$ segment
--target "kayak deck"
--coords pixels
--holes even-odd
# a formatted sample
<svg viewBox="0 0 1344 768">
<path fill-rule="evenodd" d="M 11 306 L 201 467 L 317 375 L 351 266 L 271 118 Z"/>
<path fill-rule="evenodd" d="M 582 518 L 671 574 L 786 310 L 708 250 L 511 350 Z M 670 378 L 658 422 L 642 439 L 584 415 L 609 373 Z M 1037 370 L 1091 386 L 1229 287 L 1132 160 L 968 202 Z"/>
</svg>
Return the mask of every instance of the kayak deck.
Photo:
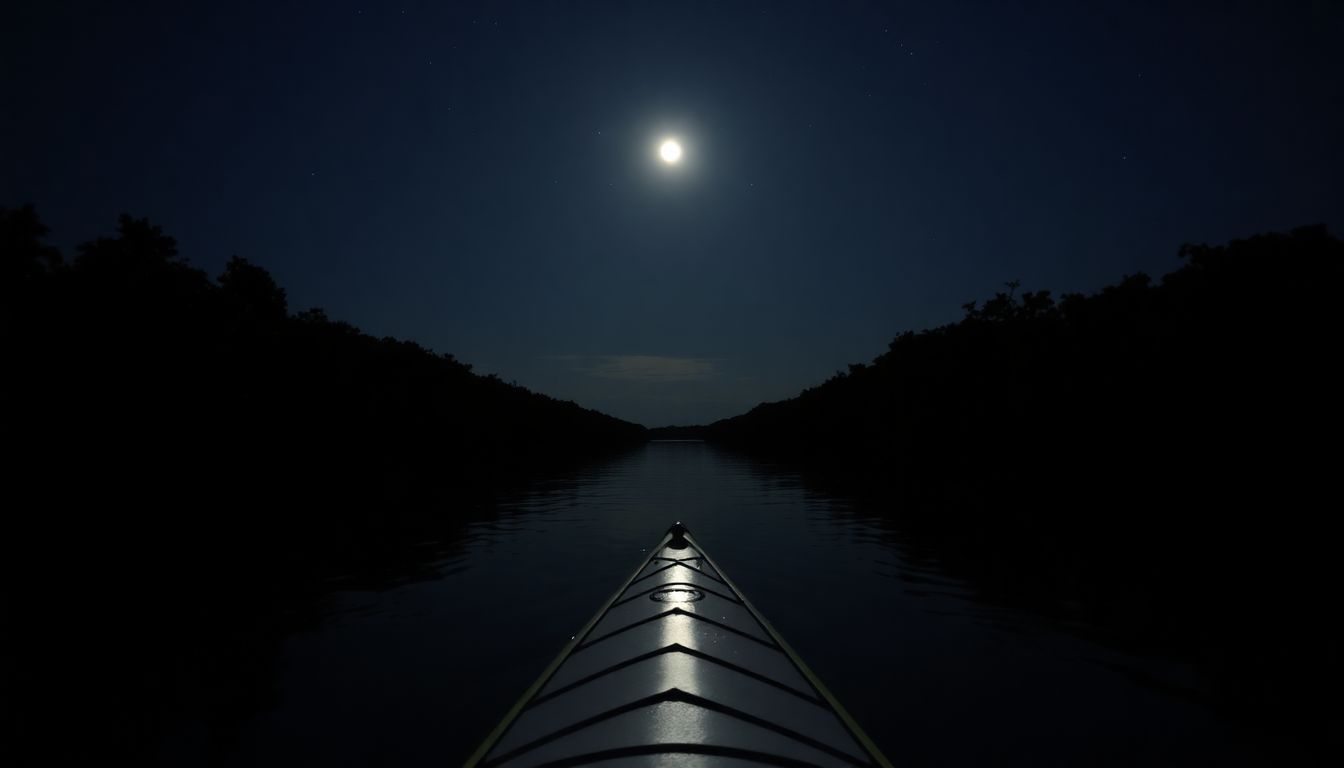
<svg viewBox="0 0 1344 768">
<path fill-rule="evenodd" d="M 681 523 L 673 526 L 638 569 L 554 661 L 469 760 L 466 766 L 565 766 L 600 762 L 610 765 L 675 765 L 888 766 L 887 761 L 782 639 L 709 558 Z"/>
</svg>

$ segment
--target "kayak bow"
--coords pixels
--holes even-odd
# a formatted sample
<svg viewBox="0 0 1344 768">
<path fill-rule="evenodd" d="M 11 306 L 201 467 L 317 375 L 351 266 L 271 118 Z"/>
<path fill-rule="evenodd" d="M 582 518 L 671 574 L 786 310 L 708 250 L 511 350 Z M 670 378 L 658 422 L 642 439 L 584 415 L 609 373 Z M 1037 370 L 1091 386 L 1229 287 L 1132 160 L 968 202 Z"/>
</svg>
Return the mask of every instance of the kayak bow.
<svg viewBox="0 0 1344 768">
<path fill-rule="evenodd" d="M 674 524 L 637 570 L 560 653 L 466 763 L 467 768 L 503 766 L 569 766 L 608 761 L 634 766 L 737 765 L 756 764 L 891 767 L 887 760 L 800 659 L 703 550 L 681 523 Z"/>
</svg>

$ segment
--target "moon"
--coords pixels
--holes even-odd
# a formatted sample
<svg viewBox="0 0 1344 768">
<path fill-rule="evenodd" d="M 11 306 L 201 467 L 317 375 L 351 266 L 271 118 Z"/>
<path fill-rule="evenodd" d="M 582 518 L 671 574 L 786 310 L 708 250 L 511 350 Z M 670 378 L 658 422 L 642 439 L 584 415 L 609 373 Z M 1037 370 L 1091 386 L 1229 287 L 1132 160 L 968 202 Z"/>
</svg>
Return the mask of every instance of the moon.
<svg viewBox="0 0 1344 768">
<path fill-rule="evenodd" d="M 669 165 L 678 163 L 682 155 L 682 149 L 679 143 L 675 140 L 671 139 L 667 139 L 660 144 L 659 153 L 662 160 Z"/>
</svg>

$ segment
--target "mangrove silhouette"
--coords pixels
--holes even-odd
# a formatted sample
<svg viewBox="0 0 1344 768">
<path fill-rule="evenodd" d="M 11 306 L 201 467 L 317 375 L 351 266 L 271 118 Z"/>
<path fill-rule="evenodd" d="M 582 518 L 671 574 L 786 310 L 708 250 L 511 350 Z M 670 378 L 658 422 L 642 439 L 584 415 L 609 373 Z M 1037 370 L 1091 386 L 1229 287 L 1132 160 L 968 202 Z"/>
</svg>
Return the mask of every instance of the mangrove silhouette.
<svg viewBox="0 0 1344 768">
<path fill-rule="evenodd" d="M 1285 752 L 1298 741 L 1340 750 L 1341 642 L 1329 610 L 1340 575 L 1336 528 L 1341 414 L 1339 351 L 1344 327 L 1338 294 L 1344 278 L 1344 244 L 1319 225 L 1212 246 L 1186 244 L 1179 252 L 1185 264 L 1156 282 L 1140 273 L 1091 295 L 1069 294 L 1055 301 L 1048 291 L 1019 293 L 1016 280 L 984 304 L 967 303 L 962 321 L 893 339 L 886 352 L 786 401 L 767 404 L 707 426 L 702 434 L 718 444 L 796 464 L 835 487 L 883 498 L 896 527 L 940 549 L 951 567 L 989 593 L 1051 610 L 1064 606 L 1114 640 L 1184 657 L 1197 664 L 1209 702 L 1278 737 Z"/>
<path fill-rule="evenodd" d="M 410 342 L 372 337 L 315 309 L 291 313 L 285 292 L 263 268 L 234 256 L 215 280 L 180 257 L 175 241 L 146 220 L 122 215 L 115 235 L 82 244 L 69 262 L 43 241 L 48 231 L 30 206 L 0 211 L 0 313 L 5 353 L 5 633 L 2 758 L 80 759 L 143 758 L 174 710 L 221 709 L 220 722 L 260 706 L 287 594 L 312 589 L 331 574 L 367 574 L 367 582 L 415 576 L 424 541 L 452 542 L 472 515 L 487 514 L 497 488 L 535 472 L 638 445 L 645 428 L 527 390 Z"/>
</svg>

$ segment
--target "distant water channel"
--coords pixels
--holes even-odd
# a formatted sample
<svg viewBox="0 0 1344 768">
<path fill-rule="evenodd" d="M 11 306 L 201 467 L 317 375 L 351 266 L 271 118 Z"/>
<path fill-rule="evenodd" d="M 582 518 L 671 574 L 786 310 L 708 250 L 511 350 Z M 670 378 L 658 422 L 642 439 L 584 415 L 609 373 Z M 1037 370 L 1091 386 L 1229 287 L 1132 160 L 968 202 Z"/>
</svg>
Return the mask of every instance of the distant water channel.
<svg viewBox="0 0 1344 768">
<path fill-rule="evenodd" d="M 274 695 L 268 705 L 245 724 L 225 761 L 241 765 L 458 765 L 569 638 L 633 569 L 671 521 L 682 519 L 897 765 L 1225 765 L 1245 762 L 1233 728 L 1181 690 L 1189 672 L 1177 664 L 1131 655 L 1084 639 L 1085 631 L 980 601 L 972 588 L 942 574 L 936 556 L 915 549 L 877 519 L 880 510 L 814 490 L 801 477 L 694 442 L 656 442 L 610 462 L 542 483 L 501 502 L 495 515 L 473 524 L 433 567 L 438 577 L 381 591 L 337 591 L 326 597 L 320 624 L 283 640 Z"/>
</svg>

